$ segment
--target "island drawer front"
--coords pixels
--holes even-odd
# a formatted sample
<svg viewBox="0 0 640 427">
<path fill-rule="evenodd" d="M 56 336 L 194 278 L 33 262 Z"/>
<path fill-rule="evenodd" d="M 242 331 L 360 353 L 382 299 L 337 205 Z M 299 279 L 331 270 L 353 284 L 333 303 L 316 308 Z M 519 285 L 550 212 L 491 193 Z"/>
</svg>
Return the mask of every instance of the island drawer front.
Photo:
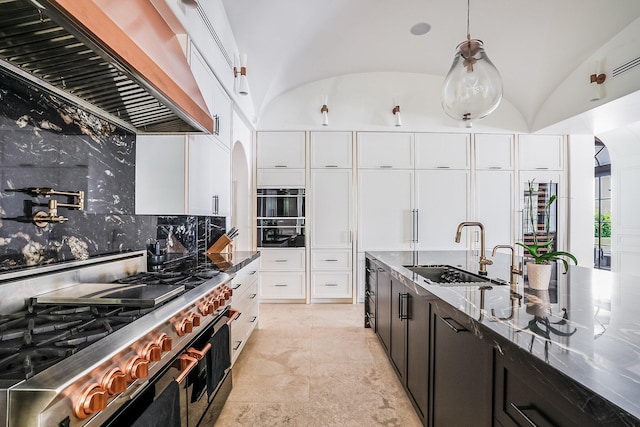
<svg viewBox="0 0 640 427">
<path fill-rule="evenodd" d="M 260 269 L 263 271 L 305 271 L 305 250 L 287 249 L 282 250 L 262 250 L 260 260 Z"/>
<path fill-rule="evenodd" d="M 347 272 L 325 273 L 312 273 L 312 298 L 351 298 L 352 294 L 351 277 L 351 273 Z"/>
<path fill-rule="evenodd" d="M 311 254 L 311 264 L 313 270 L 321 270 L 325 271 L 336 270 L 351 270 L 352 256 L 351 250 L 313 250 Z"/>
<path fill-rule="evenodd" d="M 260 289 L 260 295 L 261 299 L 301 299 L 305 298 L 305 282 L 304 278 L 305 274 L 302 272 L 264 272 L 261 274 Z"/>
<path fill-rule="evenodd" d="M 552 375 L 546 375 L 530 368 L 527 364 L 523 365 L 511 362 L 505 356 L 496 356 L 496 377 L 494 395 L 495 408 L 494 415 L 499 424 L 505 427 L 526 425 L 547 426 L 595 426 L 599 425 L 595 420 L 581 410 L 578 402 L 573 402 L 560 394 L 576 386 L 564 383 L 560 378 L 555 384 L 546 383 Z"/>
<path fill-rule="evenodd" d="M 256 260 L 244 268 L 237 272 L 230 285 L 234 292 L 234 300 L 238 297 L 242 297 L 248 290 L 258 278 L 259 274 L 259 262 L 260 261 Z"/>
</svg>

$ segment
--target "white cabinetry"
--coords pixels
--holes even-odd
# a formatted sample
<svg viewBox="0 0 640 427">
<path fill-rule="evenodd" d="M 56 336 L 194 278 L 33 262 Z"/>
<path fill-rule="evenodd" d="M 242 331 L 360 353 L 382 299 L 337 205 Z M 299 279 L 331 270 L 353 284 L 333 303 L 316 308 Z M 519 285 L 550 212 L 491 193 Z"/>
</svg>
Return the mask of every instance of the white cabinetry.
<svg viewBox="0 0 640 427">
<path fill-rule="evenodd" d="M 310 136 L 311 168 L 336 168 L 351 169 L 352 165 L 352 132 L 312 132 Z"/>
<path fill-rule="evenodd" d="M 409 133 L 376 133 L 362 132 L 358 134 L 358 169 L 413 169 L 413 134 Z"/>
<path fill-rule="evenodd" d="M 415 172 L 415 189 L 414 204 L 416 235 L 414 250 L 462 250 L 467 248 L 467 242 L 463 240 L 459 243 L 455 243 L 455 235 L 458 224 L 469 219 L 469 205 L 470 191 L 469 170 L 421 170 Z"/>
<path fill-rule="evenodd" d="M 470 134 L 423 133 L 415 134 L 415 169 L 468 169 L 470 166 Z"/>
<path fill-rule="evenodd" d="M 351 160 L 352 142 L 351 133 L 345 132 L 318 133 L 314 132 L 311 136 L 311 185 L 310 192 L 311 232 L 310 236 L 311 250 L 311 299 L 330 299 L 353 298 L 352 272 L 352 235 L 353 195 Z"/>
<path fill-rule="evenodd" d="M 177 215 L 187 214 L 192 215 L 223 215 L 229 212 L 230 177 L 229 154 L 225 147 L 218 146 L 219 142 L 210 135 L 139 135 L 136 139 L 136 214 Z M 225 167 L 217 168 L 211 167 L 215 162 Z M 220 211 L 215 212 L 217 198 Z"/>
<path fill-rule="evenodd" d="M 554 135 L 519 135 L 519 164 L 521 170 L 562 170 L 564 167 L 564 150 L 563 137 Z"/>
<path fill-rule="evenodd" d="M 258 296 L 259 276 L 259 260 L 254 260 L 248 265 L 238 271 L 232 280 L 230 285 L 233 290 L 233 308 L 239 311 L 240 315 L 235 321 L 231 323 L 232 363 L 234 363 L 242 350 L 248 339 L 258 323 L 259 319 L 259 300 Z"/>
<path fill-rule="evenodd" d="M 513 135 L 505 134 L 475 134 L 475 147 L 476 169 L 489 170 L 513 170 L 514 148 L 514 141 Z"/>
<path fill-rule="evenodd" d="M 305 162 L 306 158 L 305 141 L 305 132 L 260 132 L 257 137 L 257 185 L 260 187 L 283 188 L 305 187 Z"/>
<path fill-rule="evenodd" d="M 273 248 L 262 248 L 260 260 L 260 296 L 261 300 L 305 300 L 306 296 L 305 275 L 305 249 Z"/>
</svg>

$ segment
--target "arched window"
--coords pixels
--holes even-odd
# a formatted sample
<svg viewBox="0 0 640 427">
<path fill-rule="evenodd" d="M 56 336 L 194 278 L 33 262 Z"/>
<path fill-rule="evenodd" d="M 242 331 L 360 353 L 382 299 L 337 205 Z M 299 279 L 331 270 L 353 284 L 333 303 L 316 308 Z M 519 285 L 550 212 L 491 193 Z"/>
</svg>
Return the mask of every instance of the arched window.
<svg viewBox="0 0 640 427">
<path fill-rule="evenodd" d="M 611 270 L 611 233 L 612 229 L 611 216 L 611 163 L 609 153 L 607 148 L 601 140 L 595 137 L 595 153 L 594 157 L 595 161 L 594 175 L 595 179 L 595 200 L 594 223 L 594 268 Z"/>
</svg>

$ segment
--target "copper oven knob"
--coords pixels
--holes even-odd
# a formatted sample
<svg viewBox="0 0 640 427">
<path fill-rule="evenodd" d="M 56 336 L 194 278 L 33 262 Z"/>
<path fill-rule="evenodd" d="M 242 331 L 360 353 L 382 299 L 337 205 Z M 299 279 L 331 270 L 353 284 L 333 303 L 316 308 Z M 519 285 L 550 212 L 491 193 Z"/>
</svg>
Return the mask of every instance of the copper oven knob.
<svg viewBox="0 0 640 427">
<path fill-rule="evenodd" d="M 84 388 L 79 397 L 75 402 L 73 409 L 75 416 L 81 419 L 84 419 L 106 408 L 107 404 L 107 395 L 105 390 L 99 385 L 94 383 L 89 385 Z"/>
<path fill-rule="evenodd" d="M 220 295 L 218 298 L 220 306 L 220 307 L 224 306 L 226 301 L 224 297 L 225 296 Z"/>
<path fill-rule="evenodd" d="M 172 338 L 167 335 L 168 334 L 162 333 L 157 339 L 156 337 L 155 343 L 160 347 L 162 352 L 166 352 L 171 351 L 172 347 Z"/>
<path fill-rule="evenodd" d="M 143 358 L 150 362 L 155 362 L 160 361 L 162 353 L 161 347 L 157 344 L 153 342 L 149 342 L 142 350 L 141 355 Z"/>
<path fill-rule="evenodd" d="M 127 375 L 127 380 L 131 382 L 135 381 L 137 379 L 145 378 L 149 376 L 148 368 L 149 362 L 138 356 L 134 356 L 125 364 L 125 371 Z"/>
<path fill-rule="evenodd" d="M 196 327 L 200 326 L 200 316 L 194 313 L 189 314 L 189 318 L 194 326 Z"/>
<path fill-rule="evenodd" d="M 102 377 L 101 384 L 106 391 L 109 395 L 117 394 L 121 393 L 125 391 L 127 386 L 125 374 L 118 368 L 114 368 L 109 371 Z"/>
<path fill-rule="evenodd" d="M 176 327 L 177 333 L 180 337 L 186 334 L 191 333 L 193 329 L 193 325 L 192 321 L 188 318 L 183 318 L 178 324 Z"/>
<path fill-rule="evenodd" d="M 211 314 L 212 308 L 208 301 L 206 301 L 198 305 L 198 309 L 201 314 L 205 316 Z"/>
</svg>

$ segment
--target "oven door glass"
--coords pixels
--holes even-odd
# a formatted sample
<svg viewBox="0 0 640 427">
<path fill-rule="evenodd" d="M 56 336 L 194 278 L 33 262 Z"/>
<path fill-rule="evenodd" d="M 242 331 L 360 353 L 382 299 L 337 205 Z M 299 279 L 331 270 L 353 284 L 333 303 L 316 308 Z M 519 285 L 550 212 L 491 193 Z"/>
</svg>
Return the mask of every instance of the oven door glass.
<svg viewBox="0 0 640 427">
<path fill-rule="evenodd" d="M 304 218 L 292 218 L 288 219 L 272 218 L 259 218 L 257 226 L 257 243 L 258 247 L 305 247 L 305 233 Z"/>
<path fill-rule="evenodd" d="M 305 217 L 305 200 L 304 189 L 257 189 L 257 217 L 278 217 L 282 218 L 293 217 Z"/>
</svg>

